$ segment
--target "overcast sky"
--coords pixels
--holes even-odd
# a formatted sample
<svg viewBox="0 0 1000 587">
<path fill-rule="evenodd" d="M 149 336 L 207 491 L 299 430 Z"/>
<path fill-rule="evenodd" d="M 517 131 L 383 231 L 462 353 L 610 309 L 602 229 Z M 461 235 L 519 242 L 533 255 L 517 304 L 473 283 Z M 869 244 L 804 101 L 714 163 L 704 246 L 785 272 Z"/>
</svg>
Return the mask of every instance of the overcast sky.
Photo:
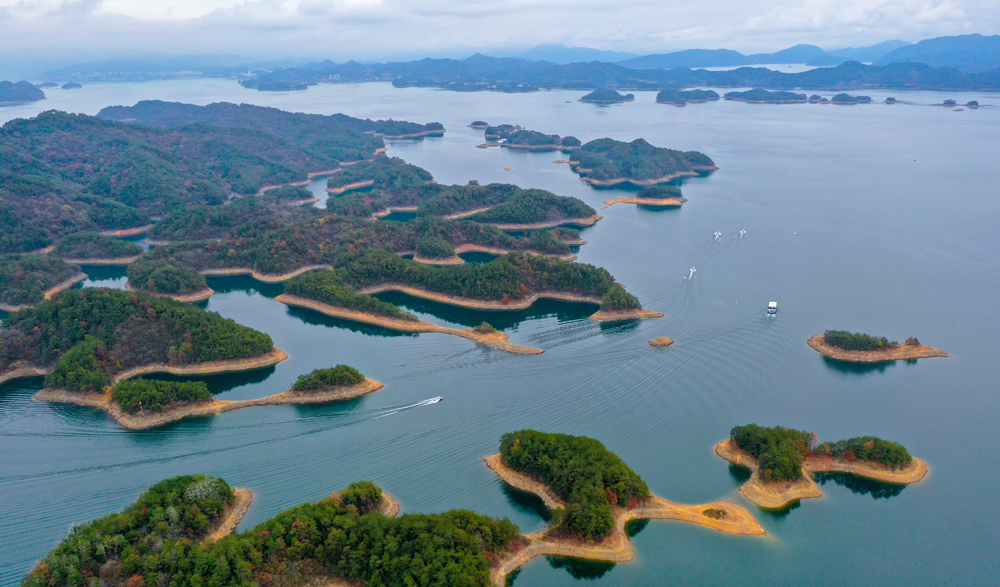
<svg viewBox="0 0 1000 587">
<path fill-rule="evenodd" d="M 135 56 L 147 53 L 221 53 L 263 58 L 381 59 L 418 55 L 466 56 L 472 52 L 531 47 L 545 42 L 647 54 L 690 48 L 730 48 L 747 52 L 767 52 L 806 42 L 829 48 L 868 45 L 890 39 L 917 40 L 936 36 L 971 33 L 996 34 L 1000 28 L 1000 0 L 779 0 L 763 3 L 740 0 L 701 0 L 677 2 L 658 0 L 607 1 L 603 0 L 420 0 L 409 2 L 397 0 L 0 0 L 0 49 L 6 70 L 14 63 L 49 62 L 60 65 L 92 59 Z"/>
</svg>

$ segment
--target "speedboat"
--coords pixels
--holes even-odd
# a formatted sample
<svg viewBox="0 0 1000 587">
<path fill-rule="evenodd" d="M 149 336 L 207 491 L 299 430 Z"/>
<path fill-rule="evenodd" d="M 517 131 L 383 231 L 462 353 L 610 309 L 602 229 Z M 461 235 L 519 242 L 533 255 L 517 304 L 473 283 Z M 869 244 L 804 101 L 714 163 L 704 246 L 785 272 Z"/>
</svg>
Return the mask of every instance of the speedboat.
<svg viewBox="0 0 1000 587">
<path fill-rule="evenodd" d="M 773 301 L 770 301 L 767 307 L 767 314 L 772 315 L 776 314 L 777 310 L 777 302 Z"/>
</svg>

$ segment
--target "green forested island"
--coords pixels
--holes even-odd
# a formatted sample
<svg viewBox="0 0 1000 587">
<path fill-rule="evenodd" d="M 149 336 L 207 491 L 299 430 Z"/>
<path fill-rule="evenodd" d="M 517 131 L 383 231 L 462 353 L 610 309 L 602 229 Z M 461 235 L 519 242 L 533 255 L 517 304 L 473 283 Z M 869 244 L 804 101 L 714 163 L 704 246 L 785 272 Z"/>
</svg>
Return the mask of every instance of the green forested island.
<svg viewBox="0 0 1000 587">
<path fill-rule="evenodd" d="M 86 260 L 91 259 L 111 259 L 133 257 L 143 252 L 142 247 L 136 243 L 108 236 L 95 232 L 81 232 L 68 235 L 60 239 L 55 243 L 52 254 L 65 258 Z"/>
<path fill-rule="evenodd" d="M 26 81 L 22 81 L 14 83 L 9 81 L 0 81 L 0 104 L 4 104 L 39 101 L 45 99 L 45 95 L 43 91 Z"/>
<path fill-rule="evenodd" d="M 523 129 L 522 127 L 508 124 L 490 126 L 485 129 L 485 139 L 494 141 L 504 147 L 534 150 L 560 150 L 569 151 L 580 147 L 581 141 L 574 136 L 561 137 L 557 135 L 549 135 L 535 131 Z"/>
<path fill-rule="evenodd" d="M 830 103 L 835 104 L 848 104 L 871 103 L 872 101 L 870 96 L 861 95 L 855 96 L 845 93 L 840 93 L 835 95 L 830 99 Z"/>
<path fill-rule="evenodd" d="M 784 104 L 789 103 L 804 103 L 808 101 L 808 97 L 804 94 L 786 91 L 770 91 L 759 88 L 746 91 L 737 91 L 727 92 L 724 96 L 725 100 L 741 101 L 745 102 L 756 103 Z"/>
<path fill-rule="evenodd" d="M 0 255 L 0 305 L 11 307 L 34 304 L 43 300 L 46 291 L 80 274 L 80 266 L 67 263 L 57 256 L 48 254 L 11 255 Z"/>
<path fill-rule="evenodd" d="M 692 90 L 680 90 L 671 88 L 662 90 L 656 95 L 656 102 L 678 105 L 684 105 L 689 102 L 704 102 L 719 99 L 719 94 L 712 90 L 702 90 L 698 89 Z"/>
<path fill-rule="evenodd" d="M 160 258 L 153 258 L 147 257 L 135 261 L 128 266 L 127 270 L 129 287 L 135 290 L 143 291 L 155 294 L 161 294 L 181 296 L 207 290 L 208 286 L 204 276 L 194 269 L 189 267 L 178 267 Z"/>
<path fill-rule="evenodd" d="M 111 398 L 126 414 L 144 413 L 148 412 L 157 413 L 178 405 L 206 402 L 211 401 L 213 396 L 204 382 L 198 381 L 171 381 L 142 379 L 123 380 L 114 384 L 111 390 Z"/>
<path fill-rule="evenodd" d="M 793 481 L 803 477 L 803 464 L 807 458 L 827 456 L 852 462 L 858 460 L 874 463 L 895 470 L 909 466 L 913 460 L 911 456 L 901 444 L 881 439 L 873 436 L 859 437 L 814 446 L 815 435 L 809 432 L 781 427 L 765 427 L 749 424 L 731 429 L 730 438 L 738 447 L 757 459 L 760 473 L 766 481 Z"/>
<path fill-rule="evenodd" d="M 308 374 L 300 375 L 292 387 L 292 391 L 322 391 L 341 386 L 357 384 L 364 380 L 364 376 L 357 369 L 344 365 L 338 365 L 332 368 L 316 369 Z"/>
<path fill-rule="evenodd" d="M 606 138 L 587 142 L 578 150 L 570 154 L 570 163 L 578 173 L 585 174 L 583 180 L 595 185 L 614 185 L 620 183 L 632 183 L 636 185 L 649 185 L 666 182 L 681 176 L 693 176 L 699 173 L 717 169 L 711 158 L 697 151 L 684 152 L 655 147 L 643 139 L 637 139 L 629 143 Z"/>
<path fill-rule="evenodd" d="M 634 100 L 634 94 L 622 94 L 615 90 L 607 88 L 600 88 L 580 98 L 580 102 L 603 103 L 619 103 Z"/>
<path fill-rule="evenodd" d="M 522 430 L 502 435 L 500 446 L 500 454 L 505 465 L 515 471 L 528 475 L 546 485 L 559 497 L 566 502 L 566 508 L 555 510 L 553 524 L 556 532 L 569 537 L 578 537 L 590 540 L 600 540 L 612 531 L 615 521 L 611 505 L 626 506 L 651 495 L 646 483 L 616 455 L 608 450 L 599 441 L 587 437 L 545 433 L 533 430 Z"/>
<path fill-rule="evenodd" d="M 885 337 L 878 337 L 863 333 L 838 330 L 826 330 L 824 334 L 825 344 L 846 350 L 873 351 L 886 349 L 899 346 L 898 342 L 889 340 Z M 906 340 L 904 344 L 909 345 L 917 345 L 921 343 L 915 337 L 911 337 Z"/>
<path fill-rule="evenodd" d="M 121 513 L 112 514 L 78 526 L 23 579 L 22 587 L 88 587 L 98 580 L 109 587 L 137 587 L 141 585 L 171 587 L 241 587 L 275 585 L 303 585 L 319 578 L 348 581 L 372 587 L 407 585 L 415 587 L 454 586 L 487 587 L 491 561 L 523 543 L 517 526 L 506 519 L 500 520 L 460 509 L 437 514 L 405 514 L 395 519 L 383 513 L 387 498 L 375 483 L 360 481 L 331 497 L 292 508 L 238 534 L 231 534 L 214 541 L 205 539 L 236 503 L 235 491 L 223 480 L 202 475 L 173 477 L 151 487 Z"/>
<path fill-rule="evenodd" d="M 188 365 L 223 360 L 247 359 L 270 353 L 274 347 L 269 336 L 193 306 L 165 298 L 157 298 L 143 293 L 95 288 L 86 288 L 61 293 L 30 308 L 20 310 L 8 315 L 0 332 L 0 376 L 22 365 L 47 370 L 46 387 L 95 394 L 111 383 L 113 376 L 130 369 L 148 365 Z"/>
</svg>

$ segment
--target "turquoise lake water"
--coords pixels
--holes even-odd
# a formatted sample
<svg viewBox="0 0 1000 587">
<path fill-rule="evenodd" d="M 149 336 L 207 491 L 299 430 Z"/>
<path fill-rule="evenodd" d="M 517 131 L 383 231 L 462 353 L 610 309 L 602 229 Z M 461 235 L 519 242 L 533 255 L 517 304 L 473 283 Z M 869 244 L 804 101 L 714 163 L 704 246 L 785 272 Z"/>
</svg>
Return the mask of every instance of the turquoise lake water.
<svg viewBox="0 0 1000 587">
<path fill-rule="evenodd" d="M 257 493 L 241 529 L 360 479 L 372 479 L 401 501 L 404 512 L 432 512 L 461 507 L 510 518 L 528 532 L 545 527 L 536 502 L 505 487 L 482 462 L 505 432 L 528 427 L 595 437 L 617 453 L 662 497 L 687 504 L 725 499 L 747 506 L 769 532 L 766 538 L 733 536 L 677 521 L 652 521 L 635 529 L 636 560 L 615 566 L 536 557 L 517 574 L 514 586 L 601 585 L 983 585 L 1000 583 L 997 491 L 1000 487 L 997 333 L 1000 328 L 1000 166 L 1000 108 L 956 111 L 928 105 L 950 98 L 1000 104 L 996 93 L 870 92 L 878 102 L 891 94 L 911 105 L 754 105 L 721 101 L 678 108 L 654 103 L 654 92 L 638 92 L 632 103 L 604 107 L 576 102 L 583 92 L 552 91 L 527 94 L 457 93 L 384 84 L 322 85 L 303 92 L 272 94 L 245 90 L 229 80 L 89 85 L 78 91 L 50 90 L 45 102 L 0 109 L 0 122 L 52 109 L 95 114 L 101 107 L 146 99 L 247 102 L 297 111 L 444 123 L 445 137 L 389 143 L 389 153 L 426 168 L 442 183 L 508 182 L 584 199 L 606 218 L 582 233 L 579 261 L 603 266 L 663 319 L 600 325 L 587 319 L 594 306 L 546 302 L 519 313 L 472 312 L 392 294 L 384 296 L 435 323 L 468 326 L 487 320 L 510 334 L 512 343 L 544 348 L 542 356 L 511 355 L 440 334 L 407 335 L 327 317 L 274 302 L 282 288 L 245 277 L 208 279 L 217 294 L 202 306 L 269 334 L 291 358 L 271 369 L 208 379 L 221 399 L 254 398 L 286 390 L 300 373 L 345 362 L 386 385 L 384 389 L 358 400 L 330 406 L 250 408 L 139 433 L 122 430 L 101 411 L 33 401 L 40 379 L 0 386 L 0 585 L 12 586 L 77 523 L 119 510 L 153 482 L 178 474 L 204 471 Z M 733 425 L 752 422 L 813 430 L 825 441 L 868 434 L 900 441 L 932 467 L 926 480 L 902 489 L 840 477 L 824 478 L 824 496 L 780 512 L 761 511 L 736 492 L 745 475 L 711 451 Z M 483 133 L 465 126 L 476 118 L 587 140 L 605 136 L 709 154 L 721 169 L 683 183 L 685 206 L 663 210 L 600 203 L 628 191 L 592 189 L 559 160 L 563 155 L 477 148 Z M 861 368 L 826 360 L 805 345 L 806 338 L 829 328 L 860 330 L 900 340 L 912 335 L 955 356 Z M 124 287 L 124 270 L 87 268 L 91 284 Z M 660 335 L 677 340 L 670 348 L 651 348 L 646 341 Z M 770 299 L 780 304 L 776 319 L 764 317 Z M 445 400 L 433 405 L 415 405 L 437 395 Z"/>
</svg>

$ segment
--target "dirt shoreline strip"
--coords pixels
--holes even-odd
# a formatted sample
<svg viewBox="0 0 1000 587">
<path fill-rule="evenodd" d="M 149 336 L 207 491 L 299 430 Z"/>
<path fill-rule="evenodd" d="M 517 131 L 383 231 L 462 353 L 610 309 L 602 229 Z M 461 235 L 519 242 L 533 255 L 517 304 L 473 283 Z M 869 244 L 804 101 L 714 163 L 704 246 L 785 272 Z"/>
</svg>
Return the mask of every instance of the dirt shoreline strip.
<svg viewBox="0 0 1000 587">
<path fill-rule="evenodd" d="M 548 530 L 522 536 L 529 543 L 522 548 L 507 554 L 491 567 L 491 581 L 499 587 L 505 586 L 509 574 L 536 556 L 561 556 L 611 562 L 624 562 L 632 560 L 636 554 L 625 530 L 628 522 L 638 519 L 673 519 L 694 523 L 728 533 L 761 536 L 767 534 L 747 509 L 741 506 L 722 501 L 699 505 L 687 505 L 679 504 L 654 496 L 637 506 L 629 509 L 614 506 L 615 526 L 611 534 L 600 543 L 557 538 L 547 536 Z M 534 479 L 511 469 L 503 463 L 501 455 L 495 454 L 485 458 L 486 464 L 505 482 L 521 490 L 538 495 L 550 509 L 565 506 L 564 502 L 552 493 L 550 488 Z M 725 517 L 717 519 L 706 516 L 703 512 L 709 509 L 719 509 L 725 512 Z"/>
<path fill-rule="evenodd" d="M 89 258 L 83 259 L 63 258 L 64 262 L 72 264 L 81 265 L 106 266 L 115 265 L 128 265 L 137 260 L 144 254 L 141 253 L 133 256 L 113 258 Z"/>
<path fill-rule="evenodd" d="M 942 350 L 922 344 L 912 345 L 901 344 L 886 350 L 870 351 L 851 351 L 825 344 L 825 334 L 818 334 L 810 337 L 807 341 L 807 345 L 814 350 L 827 357 L 841 361 L 873 363 L 936 357 L 949 357 L 953 355 Z"/>
<path fill-rule="evenodd" d="M 757 459 L 741 449 L 729 438 L 718 443 L 714 449 L 719 456 L 732 463 L 746 468 L 752 471 L 751 477 L 738 490 L 749 500 L 759 506 L 768 509 L 778 509 L 801 499 L 822 497 L 823 493 L 816 481 L 812 478 L 812 474 L 822 472 L 843 472 L 887 483 L 900 484 L 909 484 L 919 481 L 925 477 L 929 469 L 927 463 L 913 456 L 911 464 L 905 468 L 894 470 L 880 464 L 864 461 L 848 461 L 827 456 L 815 455 L 808 456 L 803 464 L 803 478 L 794 481 L 786 482 L 766 481 L 760 474 Z"/>
<path fill-rule="evenodd" d="M 202 540 L 202 544 L 216 541 L 232 533 L 244 516 L 252 503 L 253 494 L 250 490 L 237 488 L 233 488 L 235 496 L 234 502 L 223 513 L 222 518 L 214 530 Z"/>
<path fill-rule="evenodd" d="M 613 200 L 604 200 L 603 203 L 609 206 L 617 204 L 625 204 L 627 203 L 641 205 L 665 207 L 679 207 L 688 200 L 682 197 L 672 198 L 650 198 L 628 197 L 621 196 Z"/>
<path fill-rule="evenodd" d="M 78 274 L 54 286 L 45 292 L 44 297 L 45 300 L 49 299 L 57 293 L 70 288 L 76 284 L 89 278 L 85 273 L 78 273 Z M 9 305 L 0 303 L 0 310 L 8 312 L 14 312 L 21 309 L 32 307 L 34 304 Z"/>
<path fill-rule="evenodd" d="M 334 317 L 371 324 L 398 331 L 418 333 L 439 333 L 455 335 L 496 349 L 515 354 L 528 355 L 542 354 L 543 350 L 535 348 L 511 344 L 507 342 L 509 336 L 503 332 L 479 333 L 472 329 L 465 330 L 441 326 L 418 320 L 414 321 L 376 315 L 326 304 L 313 300 L 281 293 L 275 300 L 290 306 L 304 307 Z"/>
<path fill-rule="evenodd" d="M 168 294 L 142 290 L 133 287 L 130 282 L 126 282 L 126 290 L 136 292 L 145 293 L 154 297 L 159 297 L 170 298 L 176 301 L 188 303 L 200 302 L 208 299 L 216 293 L 212 288 L 207 288 L 186 294 Z"/>
</svg>

